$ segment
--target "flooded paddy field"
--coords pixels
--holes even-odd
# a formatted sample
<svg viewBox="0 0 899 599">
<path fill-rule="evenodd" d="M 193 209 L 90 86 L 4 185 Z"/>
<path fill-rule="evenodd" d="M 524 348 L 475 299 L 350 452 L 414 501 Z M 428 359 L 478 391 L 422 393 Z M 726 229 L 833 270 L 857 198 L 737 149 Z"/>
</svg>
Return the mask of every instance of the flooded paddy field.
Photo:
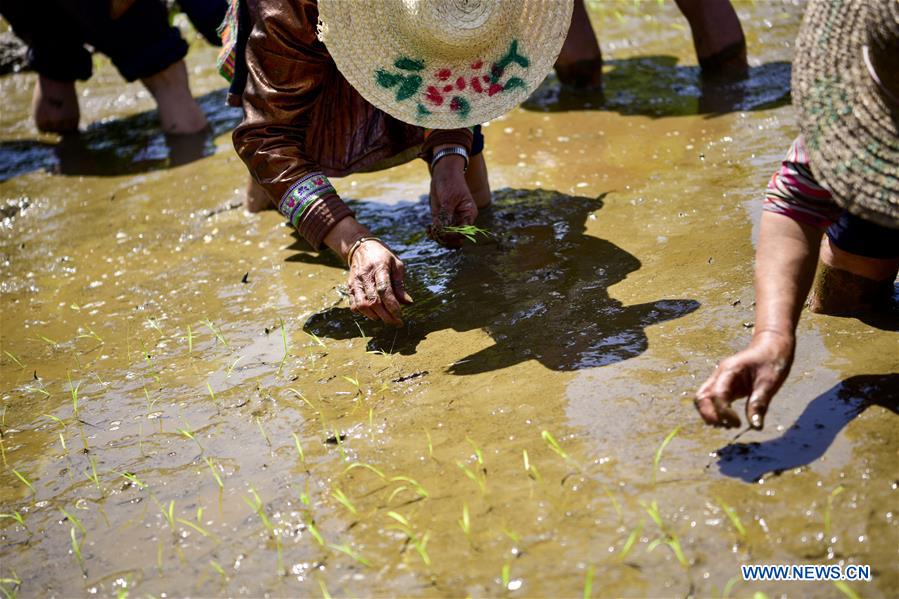
<svg viewBox="0 0 899 599">
<path fill-rule="evenodd" d="M 198 44 L 187 58 L 195 94 L 201 97 L 214 134 L 184 141 L 159 135 L 151 98 L 138 84 L 124 85 L 105 59 L 79 91 L 84 133 L 77 141 L 39 135 L 28 117 L 33 73 L 0 77 L 0 306 L 3 316 L 0 361 L 0 582 L 6 595 L 51 596 L 702 596 L 892 597 L 898 590 L 899 498 L 897 407 L 899 388 L 896 322 L 803 315 L 792 375 L 771 406 L 765 431 L 734 432 L 703 427 L 692 405 L 693 393 L 721 358 L 748 343 L 753 317 L 752 260 L 764 186 L 798 130 L 789 100 L 790 60 L 803 5 L 760 0 L 735 3 L 747 34 L 751 78 L 725 86 L 702 85 L 685 21 L 671 2 L 595 3 L 591 15 L 606 57 L 605 98 L 569 96 L 551 76 L 527 104 L 484 128 L 494 203 L 478 223 L 494 235 L 452 252 L 425 239 L 427 170 L 421 162 L 335 181 L 337 190 L 406 263 L 413 299 L 400 330 L 353 317 L 342 291 L 346 271 L 333 256 L 310 251 L 273 211 L 251 216 L 239 208 L 248 173 L 231 147 L 230 132 L 241 113 L 224 107 L 223 83 L 212 68 L 215 50 Z M 871 582 L 743 582 L 740 564 L 870 564 Z"/>
</svg>

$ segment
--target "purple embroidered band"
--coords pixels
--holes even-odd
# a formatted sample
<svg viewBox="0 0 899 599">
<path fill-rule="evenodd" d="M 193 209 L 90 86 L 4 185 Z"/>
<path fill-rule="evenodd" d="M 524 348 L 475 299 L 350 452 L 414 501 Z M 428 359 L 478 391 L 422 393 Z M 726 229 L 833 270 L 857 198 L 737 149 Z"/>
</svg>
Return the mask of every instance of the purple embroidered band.
<svg viewBox="0 0 899 599">
<path fill-rule="evenodd" d="M 336 191 L 326 176 L 320 173 L 313 173 L 304 177 L 290 188 L 284 195 L 279 204 L 279 212 L 289 220 L 297 228 L 306 210 L 317 200 L 332 194 L 336 195 Z"/>
</svg>

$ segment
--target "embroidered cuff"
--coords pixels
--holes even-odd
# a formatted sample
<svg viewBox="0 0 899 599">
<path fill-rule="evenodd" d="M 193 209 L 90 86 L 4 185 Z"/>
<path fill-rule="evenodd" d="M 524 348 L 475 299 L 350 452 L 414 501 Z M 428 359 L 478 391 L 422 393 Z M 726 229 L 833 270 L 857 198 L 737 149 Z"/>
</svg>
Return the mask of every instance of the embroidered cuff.
<svg viewBox="0 0 899 599">
<path fill-rule="evenodd" d="M 299 228 L 305 212 L 318 200 L 330 195 L 336 195 L 336 191 L 331 184 L 327 177 L 320 173 L 312 173 L 305 176 L 287 190 L 279 203 L 279 212 L 289 220 L 293 226 Z"/>
<path fill-rule="evenodd" d="M 298 227 L 299 234 L 315 249 L 322 249 L 324 239 L 333 227 L 343 219 L 349 216 L 354 216 L 354 212 L 335 194 L 331 194 L 312 203 Z"/>
<path fill-rule="evenodd" d="M 425 134 L 425 141 L 423 142 L 419 156 L 429 164 L 432 157 L 434 148 L 441 145 L 450 144 L 462 146 L 470 156 L 473 140 L 473 133 L 471 128 L 461 128 L 463 129 L 443 130 L 427 130 Z"/>
</svg>

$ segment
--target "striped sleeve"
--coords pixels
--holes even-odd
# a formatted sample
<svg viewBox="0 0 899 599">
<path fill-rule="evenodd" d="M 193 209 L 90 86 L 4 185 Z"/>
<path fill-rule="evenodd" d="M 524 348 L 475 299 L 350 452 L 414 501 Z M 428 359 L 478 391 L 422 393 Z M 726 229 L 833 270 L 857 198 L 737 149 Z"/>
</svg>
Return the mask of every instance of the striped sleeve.
<svg viewBox="0 0 899 599">
<path fill-rule="evenodd" d="M 808 154 L 801 135 L 792 144 L 780 168 L 772 176 L 769 182 L 764 203 L 764 210 L 785 215 L 799 222 L 820 228 L 826 228 L 834 222 L 843 211 L 834 201 L 830 192 L 817 182 L 810 168 Z"/>
</svg>

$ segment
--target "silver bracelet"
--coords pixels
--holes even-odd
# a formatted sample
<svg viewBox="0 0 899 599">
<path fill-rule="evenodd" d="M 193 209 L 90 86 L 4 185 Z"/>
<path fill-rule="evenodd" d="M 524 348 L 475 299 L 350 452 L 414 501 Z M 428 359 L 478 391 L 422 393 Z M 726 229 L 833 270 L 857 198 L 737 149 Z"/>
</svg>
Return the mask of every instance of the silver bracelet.
<svg viewBox="0 0 899 599">
<path fill-rule="evenodd" d="M 382 240 L 377 237 L 373 236 L 363 236 L 355 241 L 350 248 L 347 253 L 346 259 L 347 261 L 347 266 L 351 267 L 352 258 L 357 249 L 366 241 L 375 241 L 377 242 L 386 248 L 387 247 Z"/>
<path fill-rule="evenodd" d="M 430 163 L 430 170 L 433 172 L 434 167 L 438 161 L 447 156 L 454 155 L 458 155 L 463 157 L 465 163 L 463 169 L 463 173 L 467 172 L 467 170 L 469 163 L 469 159 L 468 152 L 463 147 L 457 146 L 453 146 L 451 147 L 442 149 L 436 152 L 433 156 Z"/>
</svg>

